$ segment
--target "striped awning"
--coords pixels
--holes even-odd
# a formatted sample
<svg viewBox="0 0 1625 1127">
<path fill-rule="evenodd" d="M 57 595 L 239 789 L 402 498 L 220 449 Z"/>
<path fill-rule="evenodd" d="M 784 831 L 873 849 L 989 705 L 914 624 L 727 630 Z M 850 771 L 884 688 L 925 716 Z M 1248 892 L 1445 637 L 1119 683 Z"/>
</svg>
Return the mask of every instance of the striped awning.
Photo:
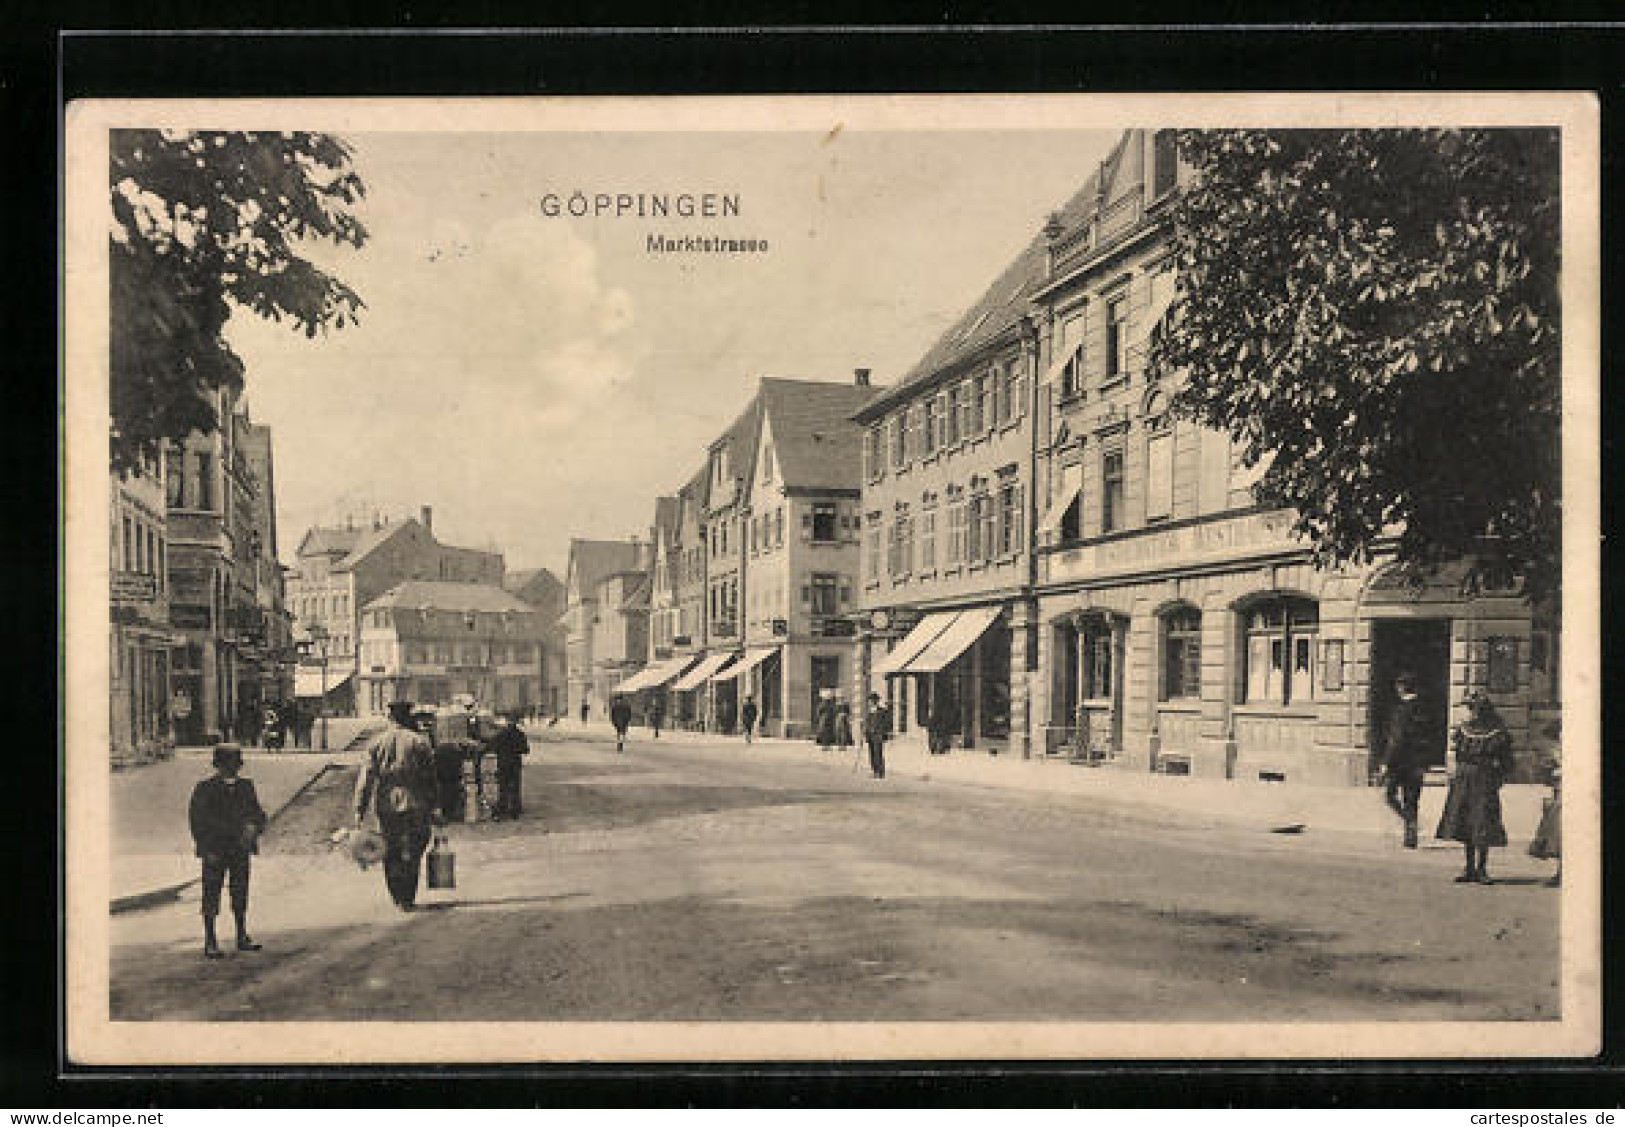
<svg viewBox="0 0 1625 1127">
<path fill-rule="evenodd" d="M 735 651 L 729 651 L 708 656 L 675 683 L 672 687 L 674 691 L 693 691 L 709 680 L 730 661 L 738 655 Z"/>
<path fill-rule="evenodd" d="M 999 616 L 1002 608 L 998 606 L 974 608 L 961 612 L 953 623 L 933 640 L 919 655 L 910 661 L 904 671 L 911 674 L 940 672 L 974 644 Z"/>
<path fill-rule="evenodd" d="M 914 627 L 892 650 L 872 666 L 871 674 L 877 676 L 893 675 L 902 672 L 905 666 L 957 620 L 959 613 L 951 611 L 927 614 Z"/>
<path fill-rule="evenodd" d="M 746 674 L 766 660 L 778 653 L 781 647 L 777 646 L 753 647 L 747 650 L 742 659 L 727 668 L 719 677 L 736 678 Z"/>
</svg>

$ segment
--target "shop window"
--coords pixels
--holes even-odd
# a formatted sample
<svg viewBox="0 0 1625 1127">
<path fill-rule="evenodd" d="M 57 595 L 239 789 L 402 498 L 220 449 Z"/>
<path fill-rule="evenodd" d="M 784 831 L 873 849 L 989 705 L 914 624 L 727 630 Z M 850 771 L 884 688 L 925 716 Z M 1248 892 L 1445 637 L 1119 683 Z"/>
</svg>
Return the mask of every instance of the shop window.
<svg viewBox="0 0 1625 1127">
<path fill-rule="evenodd" d="M 1001 625 L 996 625 L 983 635 L 976 647 L 976 659 L 980 665 L 980 679 L 981 695 L 979 711 L 980 735 L 990 739 L 1006 739 L 1011 731 L 1010 655 L 1010 631 Z"/>
<path fill-rule="evenodd" d="M 1201 612 L 1191 607 L 1183 607 L 1165 614 L 1162 620 L 1163 642 L 1163 679 L 1161 700 L 1197 699 L 1201 694 Z"/>
<path fill-rule="evenodd" d="M 1123 527 L 1124 479 L 1124 454 L 1120 448 L 1103 452 L 1102 462 L 1101 531 L 1107 534 Z"/>
<path fill-rule="evenodd" d="M 1258 603 L 1246 612 L 1246 636 L 1244 681 L 1246 702 L 1289 705 L 1314 700 L 1316 687 L 1315 654 L 1318 631 L 1318 606 L 1312 600 L 1285 598 Z"/>
</svg>

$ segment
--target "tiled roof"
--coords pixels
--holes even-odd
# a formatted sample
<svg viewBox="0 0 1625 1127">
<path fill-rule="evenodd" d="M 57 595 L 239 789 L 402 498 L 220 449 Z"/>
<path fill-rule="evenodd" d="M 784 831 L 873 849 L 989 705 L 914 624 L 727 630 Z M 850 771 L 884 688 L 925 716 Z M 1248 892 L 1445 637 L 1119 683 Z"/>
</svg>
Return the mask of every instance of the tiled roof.
<svg viewBox="0 0 1625 1127">
<path fill-rule="evenodd" d="M 570 549 L 571 566 L 581 591 L 593 592 L 602 580 L 613 574 L 634 570 L 637 562 L 638 548 L 632 541 L 572 539 Z"/>
<path fill-rule="evenodd" d="M 870 409 L 898 400 L 910 388 L 929 379 L 967 357 L 1021 321 L 1028 311 L 1028 300 L 1048 279 L 1048 239 L 1041 230 L 983 293 L 933 345 L 903 378 L 865 406 Z M 1127 148 L 1128 133 L 1124 133 L 1102 166 L 1057 212 L 1063 226 L 1070 231 L 1088 220 L 1096 208 L 1102 175 L 1110 187 Z"/>
<path fill-rule="evenodd" d="M 371 602 L 365 609 L 431 609 L 452 611 L 515 612 L 531 611 L 535 609 L 512 594 L 494 585 L 415 580 L 399 584 Z"/>
<path fill-rule="evenodd" d="M 763 378 L 760 394 L 772 433 L 774 453 L 781 481 L 789 488 L 855 489 L 861 486 L 862 429 L 851 417 L 882 390 L 875 387 L 841 383 Z"/>
<path fill-rule="evenodd" d="M 302 540 L 297 551 L 298 555 L 316 555 L 330 553 L 348 554 L 367 530 L 359 528 L 334 528 L 312 527 Z"/>
<path fill-rule="evenodd" d="M 408 526 L 418 523 L 413 517 L 402 521 L 387 522 L 378 527 L 361 530 L 357 540 L 346 557 L 336 566 L 336 570 L 344 570 L 352 568 L 366 558 L 368 555 Z"/>
</svg>

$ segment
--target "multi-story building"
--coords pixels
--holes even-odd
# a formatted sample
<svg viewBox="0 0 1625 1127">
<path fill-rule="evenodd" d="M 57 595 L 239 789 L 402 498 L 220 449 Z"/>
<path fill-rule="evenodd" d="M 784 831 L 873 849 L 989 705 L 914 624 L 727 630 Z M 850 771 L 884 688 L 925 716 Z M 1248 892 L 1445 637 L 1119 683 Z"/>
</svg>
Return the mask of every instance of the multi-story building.
<svg viewBox="0 0 1625 1127">
<path fill-rule="evenodd" d="M 860 560 L 862 431 L 851 416 L 877 395 L 866 370 L 858 370 L 853 384 L 765 379 L 759 385 L 760 418 L 755 453 L 745 468 L 740 549 L 746 575 L 743 606 L 744 654 L 726 669 L 741 702 L 747 695 L 757 702 L 763 732 L 794 737 L 810 734 L 819 695 L 828 690 L 845 695 L 852 682 L 853 628 Z"/>
<path fill-rule="evenodd" d="M 564 620 L 565 586 L 548 568 L 511 571 L 504 580 L 504 588 L 541 613 L 544 635 L 539 651 L 540 698 L 536 703 L 539 712 L 552 716 L 563 715 L 567 682 L 567 663 Z"/>
<path fill-rule="evenodd" d="M 868 684 L 887 684 L 897 726 L 914 739 L 922 721 L 962 746 L 1171 772 L 1326 783 L 1364 783 L 1372 771 L 1372 733 L 1383 730 L 1397 672 L 1412 671 L 1431 714 L 1437 763 L 1446 760 L 1446 727 L 1462 717 L 1465 689 L 1483 686 L 1497 702 L 1526 765 L 1557 714 L 1557 639 L 1551 614 L 1527 608 L 1516 590 L 1468 590 L 1458 565 L 1419 588 L 1398 582 L 1385 544 L 1363 566 L 1316 570 L 1287 513 L 1260 507 L 1252 490 L 1268 462 L 1248 467 L 1227 436 L 1172 417 L 1168 407 L 1179 377 L 1158 378 L 1147 366 L 1149 344 L 1177 293 L 1167 216 L 1184 176 L 1171 131 L 1128 130 L 1101 167 L 910 374 L 857 414 L 866 425 L 862 607 L 870 613 L 860 653 Z"/>
<path fill-rule="evenodd" d="M 548 630 L 543 613 L 495 584 L 412 580 L 400 584 L 364 605 L 359 620 L 359 695 L 363 714 L 382 714 L 392 700 L 406 700 L 429 705 L 444 705 L 463 695 L 500 712 L 529 710 L 544 701 L 539 655 Z"/>
<path fill-rule="evenodd" d="M 287 656 L 276 649 L 284 610 L 279 601 L 280 573 L 274 560 L 275 512 L 268 429 L 253 426 L 231 390 L 216 392 L 217 426 L 207 434 L 196 433 L 166 449 L 164 475 L 169 536 L 168 570 L 171 623 L 186 639 L 173 656 L 171 712 L 180 743 L 208 742 L 222 737 L 248 739 L 257 733 L 263 705 L 279 700 Z"/>
<path fill-rule="evenodd" d="M 608 702 L 622 690 L 621 686 L 644 668 L 650 660 L 649 631 L 651 579 L 647 544 L 638 540 L 634 544 L 633 563 L 630 568 L 607 575 L 598 584 L 595 602 L 596 611 L 592 629 L 592 693 L 597 701 Z"/>
<path fill-rule="evenodd" d="M 600 615 L 600 589 L 604 580 L 613 575 L 639 571 L 645 563 L 643 547 L 635 540 L 620 541 L 572 539 L 567 567 L 564 616 L 566 639 L 567 681 L 567 706 L 570 717 L 579 716 L 583 705 L 600 717 L 607 716 L 609 697 L 595 681 L 595 644 Z"/>
<path fill-rule="evenodd" d="M 357 707 L 353 680 L 358 670 L 357 649 L 360 610 L 389 589 L 410 580 L 502 586 L 505 566 L 501 553 L 446 545 L 434 537 L 432 508 L 423 505 L 418 518 L 309 529 L 297 549 L 295 569 L 287 582 L 287 601 L 292 612 L 295 641 L 316 641 L 306 647 L 306 661 L 297 674 L 299 697 L 320 698 L 325 685 L 328 714 L 352 714 Z M 325 647 L 325 669 L 320 665 Z"/>
<path fill-rule="evenodd" d="M 1044 360 L 1036 473 L 1045 516 L 1038 529 L 1039 673 L 1033 687 L 1036 746 L 1143 769 L 1327 783 L 1364 783 L 1374 767 L 1371 734 L 1383 730 L 1397 672 L 1412 671 L 1431 720 L 1436 764 L 1445 764 L 1448 724 L 1462 718 L 1468 686 L 1491 692 L 1525 760 L 1557 693 L 1555 634 L 1512 590 L 1465 592 L 1460 567 L 1449 568 L 1421 589 L 1392 581 L 1392 555 L 1380 548 L 1367 566 L 1317 570 L 1291 531 L 1291 513 L 1259 507 L 1251 491 L 1265 464 L 1247 468 L 1227 436 L 1171 417 L 1167 408 L 1178 378 L 1161 381 L 1145 365 L 1150 340 L 1176 293 L 1166 216 L 1183 176 L 1171 131 L 1128 130 L 1102 168 L 1089 206 L 1065 212 L 1047 229 L 1044 285 L 1031 295 Z"/>
<path fill-rule="evenodd" d="M 143 463 L 127 476 L 111 474 L 110 537 L 110 752 L 115 763 L 148 760 L 163 754 L 175 744 L 171 717 L 170 656 L 180 641 L 169 628 L 167 515 L 162 460 Z"/>
</svg>

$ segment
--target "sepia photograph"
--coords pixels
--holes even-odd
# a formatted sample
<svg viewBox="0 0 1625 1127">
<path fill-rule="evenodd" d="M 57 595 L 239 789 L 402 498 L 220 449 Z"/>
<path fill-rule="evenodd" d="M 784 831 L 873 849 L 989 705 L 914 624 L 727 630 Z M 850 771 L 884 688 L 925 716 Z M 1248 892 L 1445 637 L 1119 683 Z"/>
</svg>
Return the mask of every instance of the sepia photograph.
<svg viewBox="0 0 1625 1127">
<path fill-rule="evenodd" d="M 68 1058 L 98 1065 L 805 1060 L 1581 1057 L 1601 1046 L 1597 106 L 1583 95 L 1169 95 L 81 101 L 67 107 L 65 176 L 66 992 Z"/>
</svg>

